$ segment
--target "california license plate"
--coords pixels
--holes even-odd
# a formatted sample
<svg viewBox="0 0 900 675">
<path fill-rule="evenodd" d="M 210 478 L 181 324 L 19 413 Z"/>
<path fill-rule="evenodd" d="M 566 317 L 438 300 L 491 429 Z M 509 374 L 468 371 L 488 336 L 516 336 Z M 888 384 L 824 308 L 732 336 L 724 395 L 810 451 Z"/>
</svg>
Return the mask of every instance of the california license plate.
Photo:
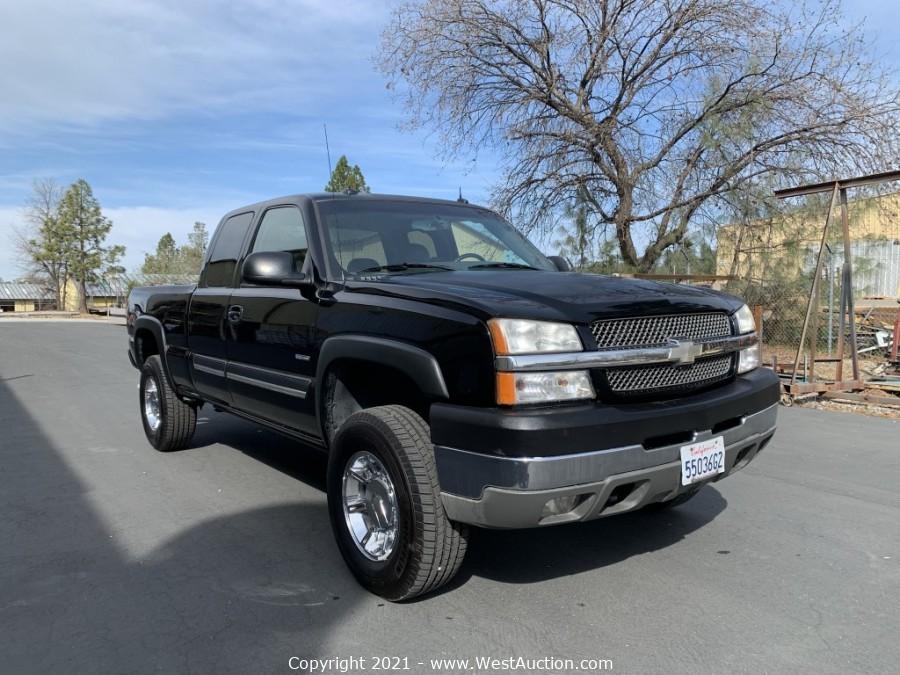
<svg viewBox="0 0 900 675">
<path fill-rule="evenodd" d="M 723 473 L 725 469 L 725 451 L 723 438 L 720 436 L 681 447 L 682 485 L 688 485 L 702 481 L 712 476 Z"/>
</svg>

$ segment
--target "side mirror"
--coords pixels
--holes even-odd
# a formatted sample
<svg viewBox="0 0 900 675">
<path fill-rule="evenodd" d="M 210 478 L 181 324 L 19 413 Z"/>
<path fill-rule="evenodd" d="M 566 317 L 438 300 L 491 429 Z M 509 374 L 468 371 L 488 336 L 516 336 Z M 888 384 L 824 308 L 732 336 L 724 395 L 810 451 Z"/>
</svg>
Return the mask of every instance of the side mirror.
<svg viewBox="0 0 900 675">
<path fill-rule="evenodd" d="M 283 286 L 301 288 L 313 285 L 312 279 L 308 275 L 294 271 L 294 257 L 291 253 L 283 251 L 261 251 L 248 255 L 243 264 L 242 271 L 242 279 L 254 284 L 268 286 Z"/>
<path fill-rule="evenodd" d="M 548 256 L 549 260 L 554 263 L 558 271 L 565 272 L 572 271 L 572 267 L 568 260 L 565 257 L 556 255 L 558 256 Z"/>
</svg>

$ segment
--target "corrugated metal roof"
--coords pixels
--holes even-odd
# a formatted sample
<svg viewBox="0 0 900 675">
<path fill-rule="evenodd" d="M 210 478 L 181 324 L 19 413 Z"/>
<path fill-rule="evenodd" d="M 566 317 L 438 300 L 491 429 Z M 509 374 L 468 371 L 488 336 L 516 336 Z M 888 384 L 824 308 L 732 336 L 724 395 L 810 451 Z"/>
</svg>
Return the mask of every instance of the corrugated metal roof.
<svg viewBox="0 0 900 675">
<path fill-rule="evenodd" d="M 145 286 L 191 284 L 197 283 L 199 275 L 138 274 L 137 274 L 104 278 L 94 283 L 87 284 L 87 293 L 89 297 L 123 297 L 127 295 L 130 286 Z"/>
<path fill-rule="evenodd" d="M 0 282 L 0 299 L 5 300 L 55 300 L 55 297 L 51 290 L 43 287 L 37 284 L 21 282 Z"/>
<path fill-rule="evenodd" d="M 127 296 L 129 288 L 135 286 L 143 286 L 193 284 L 198 282 L 198 275 L 135 274 L 103 278 L 97 282 L 87 284 L 87 297 L 123 297 Z M 34 283 L 20 282 L 0 282 L 0 300 L 35 300 L 50 301 L 55 300 L 55 296 L 51 289 Z"/>
</svg>

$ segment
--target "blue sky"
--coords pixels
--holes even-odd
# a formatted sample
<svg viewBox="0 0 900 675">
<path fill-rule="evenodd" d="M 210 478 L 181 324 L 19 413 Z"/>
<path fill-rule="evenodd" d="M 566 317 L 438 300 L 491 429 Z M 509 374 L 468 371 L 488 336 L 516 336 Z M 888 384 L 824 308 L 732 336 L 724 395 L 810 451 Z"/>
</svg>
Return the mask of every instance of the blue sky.
<svg viewBox="0 0 900 675">
<path fill-rule="evenodd" d="M 486 203 L 499 163 L 488 152 L 476 160 L 442 161 L 435 136 L 401 130 L 402 110 L 391 98 L 372 62 L 392 2 L 349 0 L 251 0 L 220 4 L 162 0 L 83 0 L 75 4 L 48 0 L 0 0 L 0 92 L 0 256 L 0 278 L 11 279 L 21 272 L 9 239 L 35 177 L 52 177 L 65 184 L 82 177 L 89 181 L 114 225 L 111 241 L 127 245 L 126 267 L 134 270 L 167 230 L 182 242 L 196 219 L 214 226 L 222 213 L 241 204 L 282 194 L 320 190 L 328 179 L 321 124 L 327 121 L 333 161 L 342 153 L 361 166 L 374 191 L 455 198 L 459 185 L 469 200 Z M 900 46 L 894 34 L 900 22 L 900 1 L 847 2 L 848 17 L 854 21 L 866 18 L 875 51 L 889 61 L 900 64 Z"/>
</svg>

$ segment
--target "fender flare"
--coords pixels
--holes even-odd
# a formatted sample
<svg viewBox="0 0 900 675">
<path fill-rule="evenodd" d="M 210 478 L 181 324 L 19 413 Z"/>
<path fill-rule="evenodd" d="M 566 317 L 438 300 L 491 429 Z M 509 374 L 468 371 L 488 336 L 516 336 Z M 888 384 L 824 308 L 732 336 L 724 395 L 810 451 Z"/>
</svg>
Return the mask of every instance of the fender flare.
<svg viewBox="0 0 900 675">
<path fill-rule="evenodd" d="M 449 393 L 438 362 L 433 355 L 417 346 L 391 339 L 360 335 L 339 335 L 328 338 L 323 342 L 317 363 L 316 372 L 315 404 L 317 418 L 321 418 L 325 381 L 325 374 L 331 364 L 338 359 L 350 359 L 369 362 L 394 368 L 406 374 L 419 388 L 423 394 L 436 399 L 449 399 Z"/>
<path fill-rule="evenodd" d="M 159 353 L 165 374 L 174 388 L 174 383 L 169 369 L 167 357 L 167 344 L 164 329 L 160 321 L 151 315 L 143 314 L 136 318 L 134 324 L 135 348 L 134 348 L 136 360 L 139 355 L 137 352 L 137 333 L 141 330 L 148 330 L 154 337 L 159 349 Z M 139 362 L 136 366 L 139 370 L 143 367 Z"/>
</svg>

